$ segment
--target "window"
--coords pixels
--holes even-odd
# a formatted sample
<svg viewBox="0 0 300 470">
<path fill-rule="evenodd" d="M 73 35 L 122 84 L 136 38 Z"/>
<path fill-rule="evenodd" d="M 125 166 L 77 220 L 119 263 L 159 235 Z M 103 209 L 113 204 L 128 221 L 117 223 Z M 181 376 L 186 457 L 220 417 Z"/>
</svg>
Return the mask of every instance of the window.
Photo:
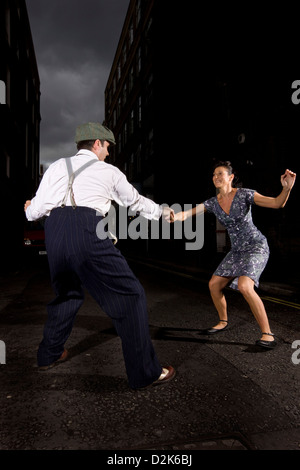
<svg viewBox="0 0 300 470">
<path fill-rule="evenodd" d="M 122 57 L 123 67 L 126 63 L 127 59 L 127 45 L 125 41 L 122 52 Z"/>
<path fill-rule="evenodd" d="M 26 122 L 25 140 L 25 163 L 26 169 L 28 166 L 29 150 L 28 145 L 29 147 L 29 135 L 28 122 Z"/>
<path fill-rule="evenodd" d="M 134 132 L 134 110 L 132 110 L 130 116 L 130 134 L 133 134 Z"/>
<path fill-rule="evenodd" d="M 134 29 L 132 21 L 129 28 L 129 46 L 130 48 L 132 44 L 134 39 Z"/>
<path fill-rule="evenodd" d="M 127 83 L 125 83 L 123 89 L 123 94 L 122 99 L 123 97 L 123 107 L 124 107 L 127 101 Z"/>
<path fill-rule="evenodd" d="M 6 13 L 5 11 L 6 16 L 5 21 L 6 19 L 6 30 L 8 42 L 9 45 L 11 45 L 11 23 L 10 12 L 10 8 L 6 8 Z"/>
<path fill-rule="evenodd" d="M 122 138 L 121 131 L 118 136 L 118 155 L 121 153 L 122 149 Z"/>
<path fill-rule="evenodd" d="M 147 151 L 147 157 L 151 157 L 153 155 L 154 151 L 154 136 L 153 129 L 151 129 L 148 134 Z"/>
<path fill-rule="evenodd" d="M 10 156 L 6 154 L 6 174 L 7 178 L 10 178 Z"/>
<path fill-rule="evenodd" d="M 137 52 L 137 75 L 139 75 L 141 71 L 142 64 L 141 53 L 141 48 L 139 45 Z"/>
<path fill-rule="evenodd" d="M 147 107 L 153 100 L 153 74 L 151 73 L 148 78 L 147 83 L 147 88 L 146 103 Z"/>
<path fill-rule="evenodd" d="M 129 180 L 132 180 L 133 179 L 135 175 L 134 168 L 134 154 L 132 153 L 130 157 L 129 173 L 128 176 Z"/>
<path fill-rule="evenodd" d="M 117 117 L 119 120 L 121 113 L 121 97 L 118 98 L 117 109 Z"/>
<path fill-rule="evenodd" d="M 136 25 L 138 25 L 140 21 L 141 17 L 141 0 L 137 0 L 136 9 Z"/>
<path fill-rule="evenodd" d="M 127 123 L 125 123 L 124 126 L 123 134 L 124 138 L 123 143 L 124 141 L 124 146 L 126 145 L 128 137 Z"/>
<path fill-rule="evenodd" d="M 31 149 L 31 157 L 32 155 L 31 164 L 31 171 L 32 169 L 31 175 L 33 180 L 34 180 L 36 175 L 35 174 L 35 146 L 34 142 L 32 142 Z"/>
<path fill-rule="evenodd" d="M 11 69 L 7 68 L 7 72 L 6 89 L 6 103 L 9 107 L 11 103 L 11 75 L 10 70 Z"/>
<path fill-rule="evenodd" d="M 136 154 L 137 167 L 137 171 L 138 175 L 140 175 L 142 170 L 141 152 L 142 146 L 141 148 L 141 144 L 139 144 Z"/>
<path fill-rule="evenodd" d="M 142 100 L 141 96 L 139 96 L 138 101 L 138 123 L 139 127 L 141 127 L 142 119 Z"/>
<path fill-rule="evenodd" d="M 30 102 L 29 101 L 29 82 L 27 78 L 26 80 L 25 91 L 25 95 L 26 103 Z"/>
<path fill-rule="evenodd" d="M 131 92 L 133 88 L 134 80 L 134 71 L 133 67 L 130 68 L 129 77 L 129 92 Z"/>
</svg>

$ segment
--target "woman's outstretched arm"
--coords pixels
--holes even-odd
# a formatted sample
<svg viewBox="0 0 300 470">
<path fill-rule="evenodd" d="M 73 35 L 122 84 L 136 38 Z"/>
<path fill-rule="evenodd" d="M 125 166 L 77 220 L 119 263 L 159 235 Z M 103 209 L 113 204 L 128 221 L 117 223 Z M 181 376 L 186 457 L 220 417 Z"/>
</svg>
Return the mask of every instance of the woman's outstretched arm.
<svg viewBox="0 0 300 470">
<path fill-rule="evenodd" d="M 293 172 L 287 169 L 281 177 L 282 190 L 280 194 L 276 197 L 267 197 L 255 192 L 254 197 L 254 203 L 258 205 L 258 206 L 276 209 L 283 208 L 288 200 L 290 192 L 295 182 L 296 178 L 296 173 Z"/>
<path fill-rule="evenodd" d="M 176 214 L 175 214 L 174 218 L 174 222 L 177 221 L 184 221 L 189 218 L 193 216 L 198 215 L 205 212 L 206 211 L 205 208 L 204 204 L 200 204 L 187 211 L 183 211 Z"/>
</svg>

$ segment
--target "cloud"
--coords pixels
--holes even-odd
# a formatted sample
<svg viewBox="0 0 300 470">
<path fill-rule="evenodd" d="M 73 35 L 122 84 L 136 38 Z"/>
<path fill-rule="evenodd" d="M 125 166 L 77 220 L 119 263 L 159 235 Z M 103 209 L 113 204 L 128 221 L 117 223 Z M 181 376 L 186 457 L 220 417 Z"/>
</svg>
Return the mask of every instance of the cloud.
<svg viewBox="0 0 300 470">
<path fill-rule="evenodd" d="M 41 83 L 46 83 L 45 87 L 41 87 L 43 99 L 43 106 L 47 113 L 47 119 L 52 123 L 45 138 L 45 143 L 53 142 L 53 138 L 59 138 L 65 134 L 65 130 L 70 128 L 76 120 L 81 121 L 85 119 L 91 120 L 103 118 L 104 106 L 104 91 L 103 87 L 106 83 L 108 71 L 110 70 L 99 63 L 95 63 L 82 66 L 76 70 L 68 68 L 57 69 L 46 66 L 41 66 L 40 71 Z"/>
<path fill-rule="evenodd" d="M 75 147 L 74 141 L 75 129 L 78 124 L 89 121 L 104 121 L 104 94 L 105 88 L 130 0 L 50 0 L 27 0 L 27 6 L 37 60 L 41 84 L 41 150 L 40 161 L 45 164 L 74 153 Z"/>
<path fill-rule="evenodd" d="M 103 87 L 106 82 L 109 68 L 105 68 L 102 64 L 94 62 L 90 64 L 84 64 L 78 69 L 65 68 L 57 69 L 47 65 L 40 68 L 41 83 L 47 83 L 45 90 L 42 85 L 43 107 L 47 120 L 44 134 L 42 128 L 43 143 L 41 147 L 41 159 L 44 163 L 49 162 L 65 156 L 72 155 L 76 149 L 74 141 L 75 131 L 76 126 L 82 122 L 93 121 L 103 122 L 104 116 L 104 96 Z"/>
</svg>

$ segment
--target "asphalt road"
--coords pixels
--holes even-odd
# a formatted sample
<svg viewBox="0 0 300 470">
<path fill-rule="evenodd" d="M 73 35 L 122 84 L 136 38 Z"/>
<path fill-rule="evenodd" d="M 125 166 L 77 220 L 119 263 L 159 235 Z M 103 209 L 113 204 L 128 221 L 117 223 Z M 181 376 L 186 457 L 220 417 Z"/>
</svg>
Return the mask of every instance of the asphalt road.
<svg viewBox="0 0 300 470">
<path fill-rule="evenodd" d="M 230 321 L 228 331 L 213 337 L 201 336 L 198 330 L 216 324 L 217 317 L 208 292 L 207 283 L 187 276 L 174 275 L 168 271 L 133 263 L 132 268 L 144 286 L 148 298 L 149 326 L 154 345 L 162 365 L 172 364 L 177 370 L 177 377 L 168 385 L 133 392 L 128 386 L 119 339 L 116 335 L 110 320 L 89 295 L 78 314 L 73 331 L 66 345 L 70 353 L 69 361 L 46 372 L 38 372 L 36 364 L 36 350 L 40 341 L 46 316 L 46 305 L 53 297 L 45 257 L 42 262 L 0 279 L 0 339 L 6 346 L 5 364 L 0 364 L 0 450 L 89 450 L 108 451 L 108 459 L 120 450 L 127 450 L 131 454 L 145 450 L 187 454 L 207 450 L 300 450 L 300 366 L 297 351 L 300 346 L 299 304 L 292 298 L 263 294 L 271 325 L 279 343 L 274 351 L 264 351 L 254 345 L 261 333 L 246 303 L 239 293 L 227 291 Z M 295 341 L 299 341 L 296 350 L 292 347 Z"/>
</svg>

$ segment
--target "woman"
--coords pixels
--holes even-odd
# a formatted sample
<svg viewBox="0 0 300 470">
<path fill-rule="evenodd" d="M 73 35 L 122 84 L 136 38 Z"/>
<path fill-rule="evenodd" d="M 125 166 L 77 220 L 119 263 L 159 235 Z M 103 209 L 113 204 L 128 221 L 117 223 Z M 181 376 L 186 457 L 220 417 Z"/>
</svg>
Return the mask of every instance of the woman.
<svg viewBox="0 0 300 470">
<path fill-rule="evenodd" d="M 177 213 L 173 221 L 183 221 L 190 217 L 206 211 L 214 213 L 223 226 L 227 229 L 231 242 L 231 249 L 214 273 L 209 283 L 211 296 L 219 316 L 219 323 L 212 328 L 205 331 L 208 335 L 223 332 L 227 327 L 228 320 L 227 313 L 227 305 L 223 290 L 229 283 L 231 287 L 239 290 L 247 301 L 254 316 L 257 321 L 262 333 L 260 340 L 256 341 L 257 345 L 267 348 L 273 348 L 277 345 L 270 328 L 267 315 L 262 301 L 256 292 L 254 288 L 259 286 L 259 278 L 267 263 L 269 256 L 269 247 L 266 239 L 253 223 L 251 212 L 251 206 L 254 202 L 258 206 L 277 209 L 285 206 L 296 178 L 296 174 L 287 169 L 281 177 L 282 191 L 277 197 L 266 197 L 253 190 L 233 187 L 234 174 L 230 162 L 219 162 L 215 167 L 213 175 L 213 182 L 218 192 L 217 196 L 207 200 L 203 203 L 188 211 Z"/>
</svg>

